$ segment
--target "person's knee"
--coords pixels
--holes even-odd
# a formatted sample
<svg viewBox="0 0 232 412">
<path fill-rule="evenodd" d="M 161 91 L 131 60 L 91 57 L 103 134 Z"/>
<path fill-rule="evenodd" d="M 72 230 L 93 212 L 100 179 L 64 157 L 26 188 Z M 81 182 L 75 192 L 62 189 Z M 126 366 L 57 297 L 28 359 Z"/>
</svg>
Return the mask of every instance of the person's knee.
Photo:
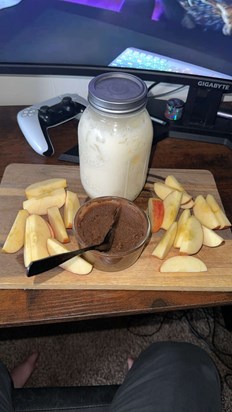
<svg viewBox="0 0 232 412">
<path fill-rule="evenodd" d="M 130 410 L 138 411 L 151 410 L 148 405 L 156 405 L 158 410 L 174 410 L 173 406 L 175 403 L 175 410 L 187 410 L 190 403 L 194 404 L 193 411 L 207 411 L 211 410 L 220 411 L 220 383 L 216 367 L 208 354 L 204 350 L 197 346 L 190 343 L 178 342 L 157 342 L 152 344 L 140 354 L 127 375 L 121 387 L 115 397 L 110 410 L 116 410 L 122 412 Z M 145 404 L 148 409 L 143 409 Z M 216 407 L 213 410 L 212 405 Z"/>
<path fill-rule="evenodd" d="M 191 370 L 203 373 L 210 369 L 211 374 L 214 374 L 219 384 L 219 376 L 215 365 L 209 354 L 205 350 L 194 344 L 186 342 L 180 342 L 166 341 L 164 342 L 156 342 L 152 344 L 144 351 L 140 355 L 138 359 L 138 363 L 142 362 L 154 370 L 156 370 L 160 368 L 169 370 L 174 368 L 179 371 L 180 374 L 185 375 L 185 373 L 189 376 Z"/>
<path fill-rule="evenodd" d="M 142 352 L 141 357 L 143 354 L 149 357 L 154 359 L 160 355 L 166 356 L 182 360 L 183 362 L 189 360 L 193 359 L 196 361 L 200 361 L 204 360 L 210 362 L 208 363 L 213 363 L 209 355 L 205 350 L 194 344 L 187 342 L 163 341 L 157 342 L 152 343 L 149 347 Z"/>
</svg>

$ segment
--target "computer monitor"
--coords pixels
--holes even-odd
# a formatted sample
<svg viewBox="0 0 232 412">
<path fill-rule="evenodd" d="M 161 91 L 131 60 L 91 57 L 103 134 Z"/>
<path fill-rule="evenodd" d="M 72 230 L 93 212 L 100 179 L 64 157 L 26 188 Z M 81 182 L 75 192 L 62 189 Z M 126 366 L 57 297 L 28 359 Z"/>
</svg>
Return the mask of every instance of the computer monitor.
<svg viewBox="0 0 232 412">
<path fill-rule="evenodd" d="M 200 136 L 202 140 L 226 143 L 231 140 L 231 117 L 220 117 L 221 107 L 225 96 L 232 92 L 232 26 L 228 17 L 232 7 L 232 0 L 110 0 L 1 0 L 0 5 L 0 74 L 12 74 L 23 75 L 28 74 L 51 75 L 94 76 L 106 71 L 128 71 L 155 84 L 164 83 L 188 86 L 189 91 L 185 103 L 183 118 L 175 122 L 168 122 L 168 130 L 179 137 L 194 138 Z M 155 100 L 151 98 L 148 107 L 153 116 L 164 116 L 166 101 Z"/>
</svg>

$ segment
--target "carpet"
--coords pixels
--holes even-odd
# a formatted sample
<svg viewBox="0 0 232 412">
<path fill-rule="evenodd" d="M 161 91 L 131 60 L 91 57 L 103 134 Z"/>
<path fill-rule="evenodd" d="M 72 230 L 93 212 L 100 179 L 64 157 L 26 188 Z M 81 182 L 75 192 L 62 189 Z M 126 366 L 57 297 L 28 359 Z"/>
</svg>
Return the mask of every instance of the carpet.
<svg viewBox="0 0 232 412">
<path fill-rule="evenodd" d="M 205 308 L 192 310 L 109 319 L 111 318 L 91 321 L 20 328 L 6 329 L 0 330 L 0 358 L 10 370 L 34 350 L 38 350 L 40 354 L 38 365 L 27 384 L 28 387 L 53 386 L 70 386 L 116 384 L 120 384 L 123 380 L 127 370 L 126 360 L 129 355 L 135 357 L 152 342 L 168 340 L 191 342 L 201 347 L 207 351 L 215 362 L 221 377 L 222 387 L 222 398 L 223 412 L 232 412 L 232 381 L 231 332 L 226 329 L 220 308 Z"/>
</svg>

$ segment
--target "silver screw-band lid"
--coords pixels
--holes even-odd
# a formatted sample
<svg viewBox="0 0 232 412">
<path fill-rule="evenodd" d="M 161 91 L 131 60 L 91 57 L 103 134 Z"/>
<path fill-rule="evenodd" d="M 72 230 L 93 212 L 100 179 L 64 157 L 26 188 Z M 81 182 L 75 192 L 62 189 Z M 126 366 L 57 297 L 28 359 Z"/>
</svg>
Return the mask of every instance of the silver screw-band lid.
<svg viewBox="0 0 232 412">
<path fill-rule="evenodd" d="M 147 87 L 144 81 L 133 75 L 121 72 L 108 72 L 100 75 L 92 79 L 89 84 L 88 93 L 88 98 L 90 105 L 104 112 L 120 114 L 133 112 L 141 109 L 146 106 L 147 100 Z"/>
</svg>

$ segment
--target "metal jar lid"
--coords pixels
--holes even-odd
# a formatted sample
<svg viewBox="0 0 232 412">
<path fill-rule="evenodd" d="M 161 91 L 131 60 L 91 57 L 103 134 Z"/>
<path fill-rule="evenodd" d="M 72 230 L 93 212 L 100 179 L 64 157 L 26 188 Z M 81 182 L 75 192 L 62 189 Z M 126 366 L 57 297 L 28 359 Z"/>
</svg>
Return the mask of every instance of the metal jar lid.
<svg viewBox="0 0 232 412">
<path fill-rule="evenodd" d="M 147 102 L 147 87 L 144 81 L 133 75 L 120 72 L 108 72 L 100 75 L 92 79 L 89 84 L 88 93 L 88 98 L 90 105 L 102 111 L 109 113 L 114 113 L 118 114 L 129 113 L 139 110 L 145 106 Z"/>
</svg>

